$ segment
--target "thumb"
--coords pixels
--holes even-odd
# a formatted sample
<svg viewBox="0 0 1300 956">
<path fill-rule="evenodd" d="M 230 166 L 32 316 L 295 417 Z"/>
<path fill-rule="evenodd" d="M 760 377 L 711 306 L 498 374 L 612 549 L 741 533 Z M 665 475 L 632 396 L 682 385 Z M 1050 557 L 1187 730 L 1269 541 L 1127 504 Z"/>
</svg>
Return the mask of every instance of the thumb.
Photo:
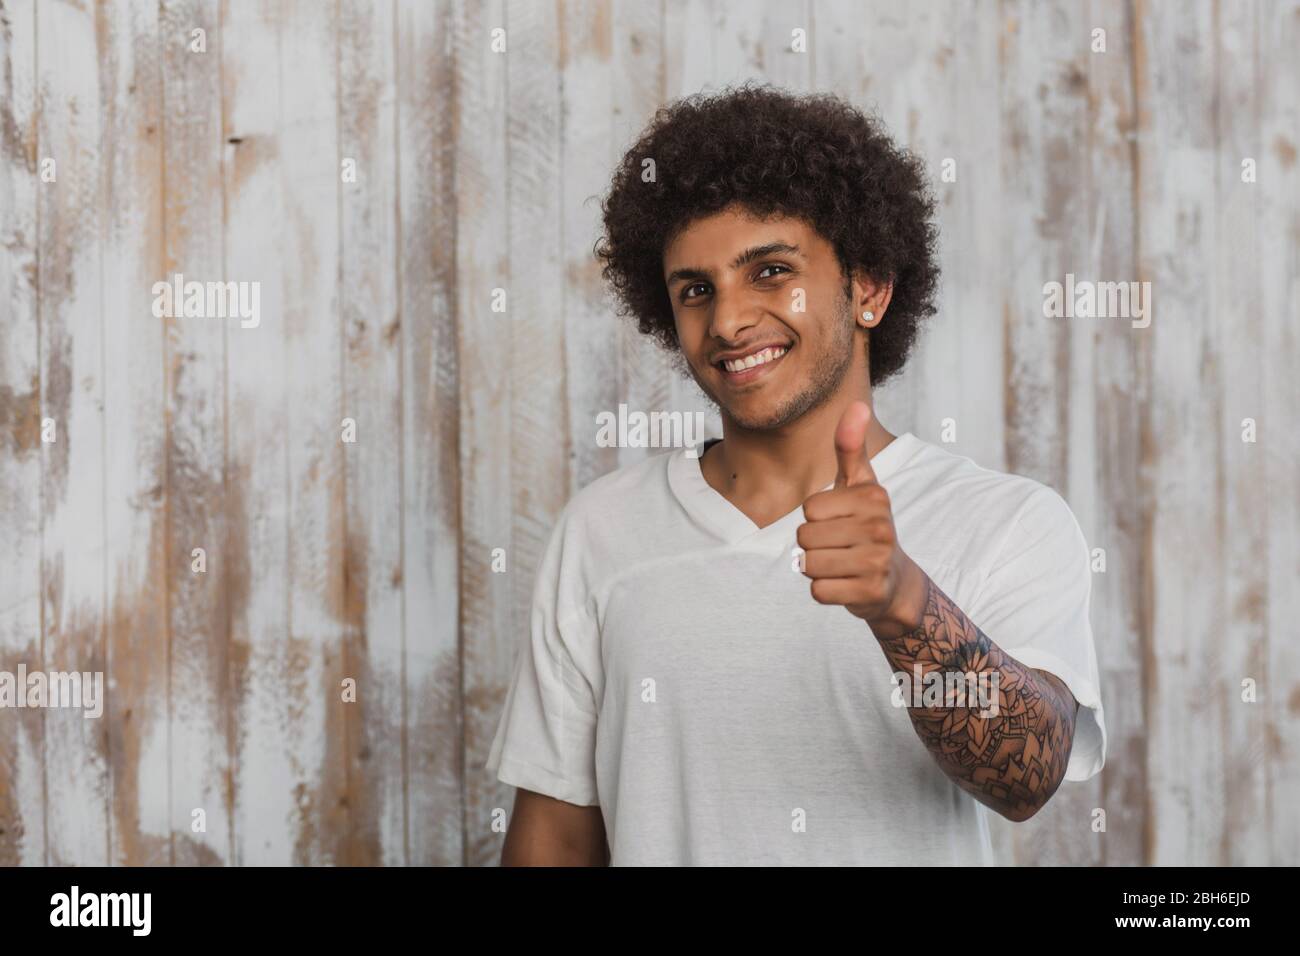
<svg viewBox="0 0 1300 956">
<path fill-rule="evenodd" d="M 872 418 L 871 408 L 864 401 L 854 401 L 843 413 L 835 431 L 835 442 L 838 465 L 835 488 L 876 482 L 876 477 L 871 467 L 866 449 L 866 434 Z"/>
</svg>

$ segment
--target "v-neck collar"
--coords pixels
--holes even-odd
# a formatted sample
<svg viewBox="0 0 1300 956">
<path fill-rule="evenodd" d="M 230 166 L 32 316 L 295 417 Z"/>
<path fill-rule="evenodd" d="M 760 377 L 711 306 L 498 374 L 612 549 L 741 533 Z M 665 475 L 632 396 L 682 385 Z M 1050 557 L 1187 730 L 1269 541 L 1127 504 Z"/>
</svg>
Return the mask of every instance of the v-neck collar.
<svg viewBox="0 0 1300 956">
<path fill-rule="evenodd" d="M 802 504 L 768 525 L 760 527 L 747 515 L 708 483 L 702 472 L 701 460 L 707 444 L 696 457 L 688 457 L 686 448 L 673 450 L 668 465 L 668 476 L 671 489 L 685 510 L 724 540 L 733 544 L 752 538 L 766 539 L 775 535 L 788 536 L 803 519 Z M 869 460 L 878 480 L 883 484 L 916 452 L 919 441 L 910 431 L 898 436 Z M 834 487 L 831 481 L 822 490 Z"/>
</svg>

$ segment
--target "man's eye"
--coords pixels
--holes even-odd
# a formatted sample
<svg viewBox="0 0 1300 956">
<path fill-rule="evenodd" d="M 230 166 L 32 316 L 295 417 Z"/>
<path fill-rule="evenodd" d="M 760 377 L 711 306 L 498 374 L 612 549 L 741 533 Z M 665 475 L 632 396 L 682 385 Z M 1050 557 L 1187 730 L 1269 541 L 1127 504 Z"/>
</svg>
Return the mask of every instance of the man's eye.
<svg viewBox="0 0 1300 956">
<path fill-rule="evenodd" d="M 771 270 L 780 270 L 784 272 L 790 272 L 789 268 L 783 265 L 777 264 L 772 264 L 762 268 L 756 277 L 757 278 L 763 278 L 772 277 L 763 275 Z"/>
<path fill-rule="evenodd" d="M 703 290 L 699 294 L 704 294 L 707 289 L 707 285 L 703 283 L 696 283 L 683 289 L 681 297 L 683 301 L 692 297 L 692 290 L 698 289 Z"/>
</svg>

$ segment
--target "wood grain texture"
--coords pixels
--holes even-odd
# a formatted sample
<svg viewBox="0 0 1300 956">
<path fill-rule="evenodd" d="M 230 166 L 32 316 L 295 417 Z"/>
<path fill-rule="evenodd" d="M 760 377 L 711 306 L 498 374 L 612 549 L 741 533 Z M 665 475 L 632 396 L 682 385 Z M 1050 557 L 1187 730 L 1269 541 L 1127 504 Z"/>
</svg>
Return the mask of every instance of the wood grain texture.
<svg viewBox="0 0 1300 956">
<path fill-rule="evenodd" d="M 459 449 L 461 462 L 460 641 L 463 720 L 465 863 L 489 863 L 502 837 L 489 828 L 500 788 L 482 768 L 504 697 L 502 675 L 518 642 L 513 576 L 525 570 L 514 565 L 512 505 L 514 500 L 514 381 L 511 369 L 516 321 L 520 334 L 527 335 L 527 317 L 517 316 L 520 290 L 510 279 L 509 163 L 509 59 L 529 43 L 524 32 L 510 31 L 506 3 L 495 0 L 485 3 L 456 3 L 451 41 L 455 55 L 456 127 L 456 315 L 460 410 Z M 494 551 L 507 562 L 505 573 L 493 570 Z"/>
<path fill-rule="evenodd" d="M 170 640 L 170 826 L 173 862 L 184 866 L 229 863 L 234 855 L 233 803 L 235 710 L 230 690 L 229 597 L 231 558 L 226 541 L 240 489 L 227 489 L 227 325 L 219 320 L 165 319 L 166 339 L 165 486 L 167 512 L 165 580 Z M 216 0 L 176 0 L 161 6 L 158 45 L 162 59 L 163 113 L 159 146 L 163 168 L 163 231 L 165 255 L 159 255 L 158 279 L 165 282 L 177 273 L 202 280 L 226 275 L 223 166 L 220 9 Z M 203 30 L 211 42 L 205 54 L 191 51 L 194 30 Z M 145 779 L 150 789 L 161 789 L 155 776 Z M 195 810 L 202 810 L 203 826 L 196 825 Z M 199 548 L 205 564 L 196 570 Z"/>
<path fill-rule="evenodd" d="M 346 729 L 347 795 L 352 838 L 347 859 L 354 864 L 399 864 L 407 862 L 405 772 L 407 748 L 403 670 L 401 515 L 402 448 L 400 380 L 400 321 L 397 284 L 396 70 L 392 5 L 349 1 L 340 5 L 338 82 L 341 162 L 356 161 L 355 175 L 344 176 L 340 189 L 340 310 L 343 326 L 343 415 L 357 424 L 356 442 L 344 444 L 344 653 L 342 674 L 358 682 L 357 702 L 342 707 Z"/>
<path fill-rule="evenodd" d="M 1216 424 L 1222 483 L 1218 505 L 1222 526 L 1217 535 L 1224 541 L 1225 576 L 1220 597 L 1226 618 L 1223 631 L 1211 637 L 1220 650 L 1212 659 L 1221 672 L 1217 742 L 1225 754 L 1224 811 L 1228 824 L 1219 835 L 1218 860 L 1225 865 L 1239 866 L 1269 858 L 1272 837 L 1267 827 L 1248 827 L 1232 833 L 1231 821 L 1268 820 L 1267 709 L 1242 699 L 1242 680 L 1260 681 L 1268 648 L 1266 621 L 1267 566 L 1257 558 L 1267 551 L 1267 510 L 1270 496 L 1260 452 L 1270 447 L 1267 436 L 1262 444 L 1242 441 L 1244 421 L 1261 419 L 1264 373 L 1261 257 L 1263 237 L 1257 229 L 1263 196 L 1258 182 L 1243 182 L 1241 161 L 1258 150 L 1261 87 L 1253 70 L 1233 69 L 1231 63 L 1259 63 L 1258 5 L 1221 6 L 1215 31 L 1217 44 L 1216 95 L 1218 108 L 1213 196 L 1220 233 L 1215 264 L 1214 299 L 1207 312 L 1214 317 L 1212 345 L 1222 374 L 1223 394 Z"/>
<path fill-rule="evenodd" d="M 1161 865 L 1182 857 L 1223 864 L 1221 835 L 1231 824 L 1226 815 L 1227 757 L 1220 743 L 1230 676 L 1224 671 L 1224 638 L 1230 617 L 1224 605 L 1227 574 L 1222 458 L 1224 385 L 1213 304 L 1229 291 L 1220 289 L 1216 258 L 1222 236 L 1216 201 L 1217 164 L 1216 89 L 1218 33 L 1214 7 L 1199 4 L 1183 12 L 1158 4 L 1139 11 L 1139 91 L 1147 93 L 1139 125 L 1140 273 L 1151 282 L 1157 302 L 1146 357 L 1150 394 L 1143 408 L 1143 517 L 1147 524 L 1147 603 L 1151 669 L 1146 672 L 1148 792 L 1151 798 L 1148 858 Z"/>
<path fill-rule="evenodd" d="M 301 821 L 294 853 L 301 862 L 343 864 L 374 856 L 373 842 L 362 824 L 366 809 L 355 807 L 349 787 L 348 727 L 356 708 L 344 702 L 341 686 L 348 657 L 345 646 L 346 586 L 344 479 L 344 445 L 343 346 L 339 323 L 340 275 L 339 50 L 342 40 L 338 8 L 326 11 L 307 0 L 281 5 L 279 41 L 279 215 L 278 254 L 283 295 L 280 314 L 286 350 L 283 371 L 286 461 L 289 614 L 280 683 L 297 812 Z M 358 695 L 368 688 L 359 680 Z"/>
<path fill-rule="evenodd" d="M 112 141 L 103 135 L 108 113 L 103 107 L 101 57 L 111 40 L 100 32 L 95 9 L 64 4 L 37 4 L 36 30 L 38 63 L 37 146 L 40 157 L 52 159 L 52 180 L 41 180 L 38 192 L 38 297 L 42 418 L 51 422 L 50 441 L 42 441 L 42 664 L 49 671 L 86 673 L 106 671 L 107 589 L 105 401 L 105 328 L 100 308 L 104 290 L 103 242 L 110 209 L 105 186 Z M 46 775 L 46 862 L 50 865 L 106 865 L 111 858 L 109 754 L 105 724 L 74 709 L 51 708 L 44 711 Z"/>
<path fill-rule="evenodd" d="M 0 577 L 0 669 L 12 673 L 20 666 L 42 669 L 42 518 L 41 376 L 38 298 L 38 193 L 36 29 L 34 1 L 6 4 L 0 17 L 0 304 L 0 474 L 0 539 L 9 542 Z M 0 728 L 0 865 L 43 865 L 46 860 L 44 719 L 40 710 L 4 714 Z"/>
<path fill-rule="evenodd" d="M 398 75 L 399 293 L 402 357 L 402 541 L 405 659 L 409 863 L 420 865 L 456 865 L 465 859 L 459 607 L 460 549 L 459 365 L 456 314 L 456 252 L 455 123 L 452 12 L 449 4 L 402 3 L 397 8 L 396 53 Z"/>
<path fill-rule="evenodd" d="M 1262 404 L 1266 418 L 1282 430 L 1261 446 L 1267 513 L 1266 549 L 1255 558 L 1266 567 L 1266 659 L 1258 663 L 1266 689 L 1267 743 L 1263 756 L 1268 768 L 1267 831 L 1271 839 L 1270 864 L 1289 865 L 1300 856 L 1300 816 L 1292 812 L 1300 786 L 1300 745 L 1291 734 L 1300 718 L 1300 646 L 1289 637 L 1300 614 L 1300 589 L 1294 586 L 1300 574 L 1300 443 L 1286 437 L 1286 424 L 1300 403 L 1300 379 L 1292 371 L 1300 365 L 1300 331 L 1295 320 L 1300 314 L 1300 95 L 1300 61 L 1292 53 L 1300 44 L 1300 2 L 1262 5 L 1256 20 L 1258 63 L 1255 75 L 1269 79 L 1261 84 L 1256 150 L 1263 175 L 1254 226 L 1260 257 Z"/>
<path fill-rule="evenodd" d="M 106 673 L 113 676 L 105 712 L 110 780 L 110 861 L 160 866 L 173 862 L 171 793 L 167 786 L 140 786 L 142 781 L 168 781 L 171 752 L 171 684 L 169 642 L 168 454 L 164 439 L 170 395 L 164 345 L 165 324 L 153 316 L 150 289 L 159 276 L 163 243 L 163 154 L 160 148 L 164 90 L 159 11 L 154 6 L 117 4 L 95 7 L 103 130 L 101 232 L 102 280 L 98 310 L 102 327 L 104 469 L 102 481 L 106 575 Z M 189 828 L 176 827 L 184 840 Z"/>
<path fill-rule="evenodd" d="M 938 199 L 942 280 L 938 310 L 905 373 L 878 395 L 885 424 L 939 443 L 951 418 L 956 453 L 1048 483 L 1069 500 L 1090 546 L 1106 553 L 1091 596 L 1111 751 L 1102 775 L 1065 788 L 1028 824 L 993 823 L 1000 857 L 1023 864 L 1295 864 L 1300 858 L 1299 658 L 1292 635 L 1300 609 L 1300 452 L 1294 439 L 1300 306 L 1300 3 L 1146 0 L 743 3 L 726 0 L 435 0 L 149 0 L 88 3 L 0 0 L 0 540 L 0 667 L 106 672 L 104 718 L 63 710 L 0 710 L 0 864 L 492 865 L 512 793 L 484 770 L 548 534 L 567 498 L 600 475 L 659 450 L 597 446 L 597 414 L 631 410 L 705 412 L 707 435 L 719 435 L 717 412 L 631 324 L 614 315 L 592 251 L 611 168 L 663 102 L 748 80 L 837 93 L 878 115 L 922 159 Z M 1043 283 L 1077 279 L 1152 282 L 1152 321 L 1043 317 Z M 176 273 L 197 281 L 258 282 L 261 321 L 153 315 L 151 285 Z"/>
<path fill-rule="evenodd" d="M 1106 865 L 1136 865 L 1143 862 L 1146 778 L 1143 681 L 1145 635 L 1140 625 L 1143 556 L 1139 488 L 1140 427 L 1136 410 L 1145 402 L 1145 380 L 1139 373 L 1146 335 L 1134 342 L 1135 329 L 1120 320 L 1083 326 L 1083 336 L 1071 339 L 1071 406 L 1092 412 L 1071 414 L 1067 491 L 1090 548 L 1104 550 L 1107 571 L 1093 574 L 1091 614 L 1106 697 L 1108 744 L 1114 756 L 1103 775 L 1089 783 L 1090 806 L 1106 810 L 1106 835 L 1087 834 L 1098 845 L 1088 858 Z M 1107 50 L 1088 57 L 1088 271 L 1097 276 L 1137 275 L 1134 267 L 1139 223 L 1136 207 L 1136 113 L 1132 9 L 1127 3 L 1095 0 L 1087 27 L 1106 30 Z M 1087 354 L 1088 374 L 1080 374 Z"/>
<path fill-rule="evenodd" d="M 291 259 L 280 252 L 286 201 L 282 181 L 288 177 L 280 144 L 286 121 L 281 109 L 279 40 L 281 12 L 278 3 L 232 4 L 222 7 L 220 46 L 223 112 L 224 276 L 237 281 L 260 281 L 261 323 L 249 330 L 227 322 L 226 402 L 228 522 L 222 552 L 228 576 L 230 679 L 235 732 L 232 774 L 234 847 L 232 865 L 308 862 L 303 844 L 309 842 L 318 818 L 306 795 L 311 782 L 303 765 L 319 758 L 299 741 L 288 693 L 296 662 L 289 659 L 290 598 L 292 587 L 288 566 L 290 553 L 287 361 L 285 306 Z"/>
<path fill-rule="evenodd" d="M 484 556 L 493 577 L 506 578 L 511 625 L 499 641 L 474 641 L 476 670 L 466 669 L 466 701 L 469 707 L 466 726 L 467 860 L 470 864 L 490 863 L 500 856 L 500 836 L 491 826 L 497 808 L 510 812 L 513 790 L 478 770 L 485 763 L 504 699 L 504 689 L 495 676 L 511 667 L 519 644 L 515 638 L 529 623 L 534 576 L 525 570 L 538 567 L 556 517 L 569 495 L 565 392 L 563 388 L 564 338 L 561 191 L 556 188 L 562 163 L 560 60 L 560 30 L 555 7 L 522 0 L 509 0 L 503 12 L 508 33 L 521 43 L 505 59 L 507 170 L 504 189 L 496 192 L 506 205 L 509 309 L 491 324 L 496 340 L 486 354 L 508 357 L 509 374 L 500 366 L 490 374 L 509 379 L 508 445 L 498 453 L 510 468 L 510 494 L 497 505 L 504 508 L 511 524 L 504 574 L 491 570 L 491 552 Z M 492 457 L 493 445 L 481 450 Z"/>
</svg>

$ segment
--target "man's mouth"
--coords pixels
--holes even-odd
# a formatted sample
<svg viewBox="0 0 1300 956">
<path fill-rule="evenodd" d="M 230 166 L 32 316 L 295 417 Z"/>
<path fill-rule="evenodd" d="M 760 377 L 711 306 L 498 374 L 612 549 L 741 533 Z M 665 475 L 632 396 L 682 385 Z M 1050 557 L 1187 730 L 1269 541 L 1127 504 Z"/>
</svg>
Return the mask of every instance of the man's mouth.
<svg viewBox="0 0 1300 956">
<path fill-rule="evenodd" d="M 742 356 L 720 360 L 715 364 L 723 374 L 725 380 L 731 383 L 739 383 L 751 381 L 771 371 L 789 351 L 790 346 L 769 346 Z"/>
</svg>

